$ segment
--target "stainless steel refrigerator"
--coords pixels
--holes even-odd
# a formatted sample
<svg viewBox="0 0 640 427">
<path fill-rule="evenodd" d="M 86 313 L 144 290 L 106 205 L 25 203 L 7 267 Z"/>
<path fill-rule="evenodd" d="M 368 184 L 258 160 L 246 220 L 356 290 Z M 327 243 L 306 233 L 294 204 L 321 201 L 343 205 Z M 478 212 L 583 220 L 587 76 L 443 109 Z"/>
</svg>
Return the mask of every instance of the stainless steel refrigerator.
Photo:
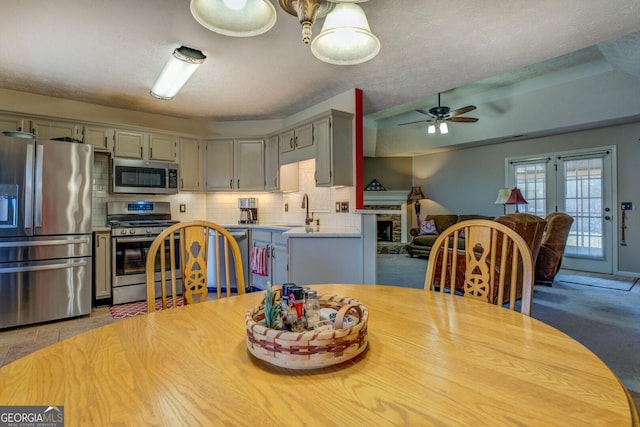
<svg viewBox="0 0 640 427">
<path fill-rule="evenodd" d="M 93 151 L 90 145 L 59 141 L 41 141 L 20 137 L 10 137 L 0 134 L 0 328 L 9 327 L 89 314 L 91 309 L 92 263 L 92 181 Z"/>
</svg>

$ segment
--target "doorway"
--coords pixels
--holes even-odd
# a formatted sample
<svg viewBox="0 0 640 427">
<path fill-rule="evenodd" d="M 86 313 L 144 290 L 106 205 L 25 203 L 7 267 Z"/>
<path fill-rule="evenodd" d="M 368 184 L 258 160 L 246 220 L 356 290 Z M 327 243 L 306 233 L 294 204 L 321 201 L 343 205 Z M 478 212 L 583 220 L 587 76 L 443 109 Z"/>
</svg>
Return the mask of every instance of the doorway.
<svg viewBox="0 0 640 427">
<path fill-rule="evenodd" d="M 508 182 L 511 187 L 519 187 L 528 203 L 526 212 L 543 217 L 554 211 L 565 212 L 575 219 L 569 234 L 562 266 L 568 269 L 607 274 L 613 274 L 617 261 L 615 248 L 617 239 L 615 233 L 617 219 L 612 209 L 616 205 L 615 188 L 615 147 L 556 153 L 530 158 L 507 159 Z"/>
</svg>

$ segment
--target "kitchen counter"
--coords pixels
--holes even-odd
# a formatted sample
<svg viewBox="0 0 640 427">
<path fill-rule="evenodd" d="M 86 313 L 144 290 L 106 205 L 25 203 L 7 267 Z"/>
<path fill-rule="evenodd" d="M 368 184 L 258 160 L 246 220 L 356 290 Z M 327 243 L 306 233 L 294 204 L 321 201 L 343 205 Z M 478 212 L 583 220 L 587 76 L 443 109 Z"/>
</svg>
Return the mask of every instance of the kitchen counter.
<svg viewBox="0 0 640 427">
<path fill-rule="evenodd" d="M 303 226 L 292 228 L 282 234 L 288 237 L 355 237 L 360 237 L 361 235 L 360 230 L 355 227 L 324 226 L 323 226 L 309 225 L 311 226 Z"/>
<path fill-rule="evenodd" d="M 93 226 L 92 229 L 93 232 L 110 232 L 111 230 L 111 228 L 107 226 Z"/>
</svg>

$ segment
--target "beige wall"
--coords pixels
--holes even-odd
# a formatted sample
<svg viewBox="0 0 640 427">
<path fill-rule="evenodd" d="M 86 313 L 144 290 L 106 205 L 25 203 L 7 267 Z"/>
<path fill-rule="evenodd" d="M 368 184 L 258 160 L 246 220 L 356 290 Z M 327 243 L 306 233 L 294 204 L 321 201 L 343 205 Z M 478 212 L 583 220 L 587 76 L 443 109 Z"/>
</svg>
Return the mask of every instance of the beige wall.
<svg viewBox="0 0 640 427">
<path fill-rule="evenodd" d="M 628 212 L 627 219 L 626 240 L 627 246 L 617 246 L 619 269 L 622 274 L 630 273 L 640 274 L 640 266 L 637 255 L 640 251 L 640 193 L 639 189 L 640 175 L 640 123 L 634 123 L 514 142 L 465 149 L 415 157 L 413 161 L 414 185 L 423 185 L 429 198 L 421 204 L 423 213 L 475 213 L 496 216 L 502 214 L 502 206 L 494 204 L 498 189 L 505 185 L 505 158 L 587 148 L 613 145 L 617 147 L 617 194 L 618 206 L 612 207 L 620 224 L 619 202 L 633 202 L 634 210 Z"/>
<path fill-rule="evenodd" d="M 365 157 L 364 162 L 363 184 L 365 188 L 373 179 L 377 179 L 388 191 L 406 191 L 408 194 L 412 183 L 412 157 Z"/>
</svg>

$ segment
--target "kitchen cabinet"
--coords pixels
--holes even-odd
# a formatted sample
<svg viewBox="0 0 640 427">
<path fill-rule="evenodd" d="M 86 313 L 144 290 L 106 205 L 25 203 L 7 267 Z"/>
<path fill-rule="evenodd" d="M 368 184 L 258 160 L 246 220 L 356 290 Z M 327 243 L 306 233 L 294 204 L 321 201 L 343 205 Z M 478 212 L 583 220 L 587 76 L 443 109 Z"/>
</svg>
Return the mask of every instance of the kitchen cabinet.
<svg viewBox="0 0 640 427">
<path fill-rule="evenodd" d="M 202 183 L 202 160 L 200 152 L 201 145 L 199 140 L 194 138 L 186 138 L 182 137 L 179 142 L 180 160 L 179 158 L 180 170 L 180 191 L 202 191 L 201 181 Z"/>
<path fill-rule="evenodd" d="M 212 140 L 205 143 L 206 174 L 205 189 L 208 191 L 230 191 L 234 190 L 234 176 L 233 172 L 234 144 L 234 140 Z"/>
<path fill-rule="evenodd" d="M 205 145 L 206 153 L 206 191 L 263 191 L 265 187 L 264 163 L 265 143 L 264 139 L 241 139 L 237 140 L 208 140 Z"/>
<path fill-rule="evenodd" d="M 315 176 L 316 186 L 320 187 L 343 186 L 353 186 L 353 133 L 352 128 L 353 114 L 332 110 L 329 115 L 319 118 L 313 122 L 316 148 L 316 171 Z"/>
<path fill-rule="evenodd" d="M 363 283 L 363 268 L 362 241 L 360 236 L 310 236 L 293 234 L 288 239 L 288 252 L 289 268 L 288 275 L 289 281 L 298 285 L 305 285 L 325 283 Z"/>
<path fill-rule="evenodd" d="M 275 135 L 266 140 L 265 151 L 265 165 L 264 169 L 265 177 L 265 190 L 270 191 L 275 191 L 280 189 L 279 162 L 279 136 Z"/>
<path fill-rule="evenodd" d="M 300 125 L 290 130 L 285 131 L 279 134 L 279 142 L 280 164 L 286 164 L 309 159 L 315 156 L 314 146 L 315 142 L 314 129 L 313 122 L 308 122 Z"/>
<path fill-rule="evenodd" d="M 177 155 L 176 148 L 177 142 L 177 138 L 171 135 L 150 133 L 149 136 L 149 146 L 148 159 L 152 160 L 169 161 L 175 162 Z"/>
<path fill-rule="evenodd" d="M 86 144 L 93 145 L 94 151 L 101 152 L 112 152 L 111 144 L 113 140 L 114 130 L 106 127 L 90 125 L 85 125 L 82 129 L 82 136 L 81 140 Z"/>
<path fill-rule="evenodd" d="M 283 234 L 285 230 L 271 230 L 254 228 L 252 231 L 252 247 L 265 248 L 267 256 L 267 276 L 263 276 L 251 273 L 251 285 L 255 288 L 263 290 L 267 288 L 267 280 L 276 285 L 280 285 L 288 282 L 288 266 L 287 239 Z"/>
<path fill-rule="evenodd" d="M 119 157 L 142 159 L 145 142 L 145 133 L 136 131 L 122 130 L 116 130 L 114 136 L 114 156 Z"/>
<path fill-rule="evenodd" d="M 65 137 L 79 140 L 81 138 L 80 125 L 72 122 L 56 121 L 52 121 L 44 119 L 31 120 L 31 132 L 35 135 L 36 139 L 47 140 L 57 138 L 63 138 Z"/>
<path fill-rule="evenodd" d="M 94 298 L 98 304 L 101 300 L 106 300 L 111 298 L 111 235 L 110 231 L 96 231 L 94 234 Z"/>
<path fill-rule="evenodd" d="M 23 117 L 18 116 L 6 115 L 0 115 L 0 131 L 8 131 L 29 132 L 31 131 L 30 124 L 30 120 Z"/>
</svg>

